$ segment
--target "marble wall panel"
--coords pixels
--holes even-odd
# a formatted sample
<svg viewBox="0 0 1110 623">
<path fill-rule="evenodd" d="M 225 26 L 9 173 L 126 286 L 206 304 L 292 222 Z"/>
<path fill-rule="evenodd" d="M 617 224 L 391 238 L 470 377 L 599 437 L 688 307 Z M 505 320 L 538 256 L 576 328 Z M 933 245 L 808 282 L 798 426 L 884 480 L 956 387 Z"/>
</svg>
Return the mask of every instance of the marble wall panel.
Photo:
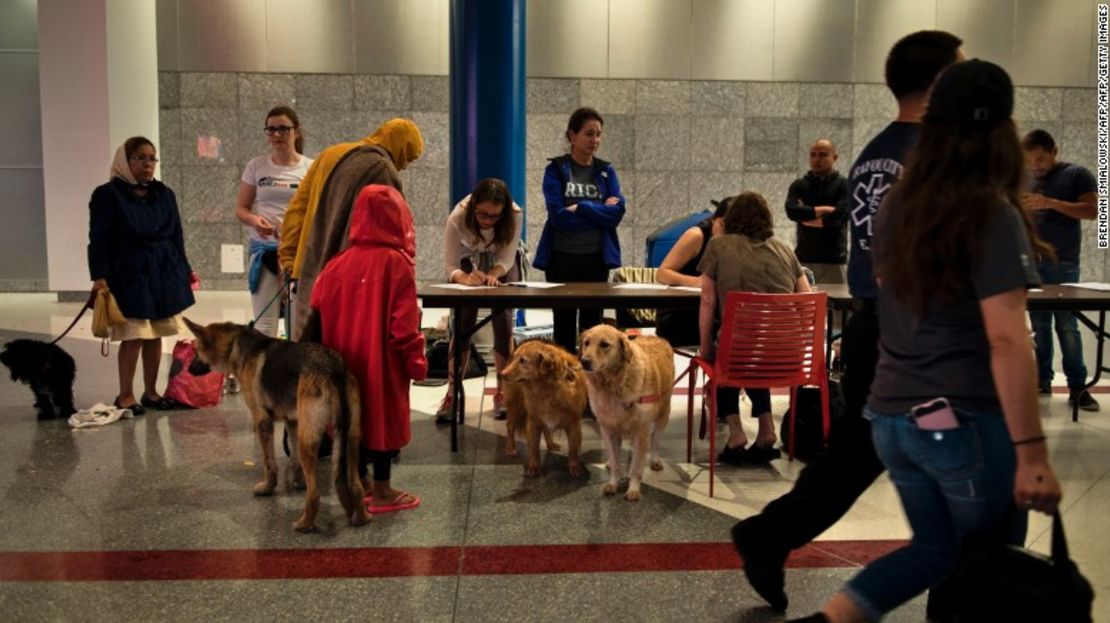
<svg viewBox="0 0 1110 623">
<path fill-rule="evenodd" d="M 269 109 L 245 109 L 241 108 L 238 117 L 238 140 L 237 161 L 241 168 L 256 156 L 269 153 L 269 144 L 263 129 L 266 121 L 266 115 Z M 304 119 L 298 114 L 304 131 Z M 305 137 L 307 143 L 307 133 Z"/>
<path fill-rule="evenodd" d="M 175 167 L 183 161 L 184 146 L 181 129 L 181 110 L 177 108 L 164 108 L 159 110 L 159 135 L 157 149 L 157 154 L 160 161 L 160 167 L 162 171 L 169 167 Z"/>
<path fill-rule="evenodd" d="M 444 282 L 446 277 L 443 273 L 443 225 L 417 225 L 416 230 L 416 250 L 417 254 L 416 265 L 417 279 L 426 282 Z"/>
<path fill-rule="evenodd" d="M 358 140 L 367 134 L 364 122 L 365 113 L 357 111 L 324 111 L 313 109 L 305 109 L 297 111 L 305 131 L 304 154 L 316 159 L 320 151 L 334 144 Z"/>
<path fill-rule="evenodd" d="M 351 110 L 354 106 L 354 76 L 347 75 L 298 74 L 295 78 L 296 103 L 299 108 L 307 110 Z"/>
<path fill-rule="evenodd" d="M 234 278 L 236 274 L 221 273 L 221 244 L 243 244 L 239 223 L 208 223 L 210 224 L 186 226 L 184 234 L 186 253 L 191 266 L 205 284 L 213 280 Z"/>
<path fill-rule="evenodd" d="M 882 84 L 870 84 L 858 83 L 853 85 L 853 118 L 857 120 L 862 119 L 883 119 L 888 121 L 894 119 L 897 114 L 897 103 L 894 97 L 886 86 Z"/>
<path fill-rule="evenodd" d="M 788 226 L 793 227 L 792 223 L 786 219 L 784 204 L 790 184 L 796 179 L 796 174 L 788 173 L 745 172 L 742 190 L 758 192 L 764 196 L 767 201 L 774 219 L 776 226 Z"/>
<path fill-rule="evenodd" d="M 746 174 L 738 172 L 694 172 L 689 175 L 689 190 L 687 204 L 687 211 L 691 213 L 706 210 L 715 210 L 715 206 L 711 202 L 735 195 L 745 189 Z"/>
<path fill-rule="evenodd" d="M 635 117 L 630 115 L 603 115 L 605 120 L 602 143 L 598 153 L 599 157 L 610 162 L 620 173 L 622 169 L 631 169 L 635 164 Z"/>
<path fill-rule="evenodd" d="M 637 199 L 635 205 L 626 214 L 623 225 L 627 224 L 649 226 L 657 226 L 679 216 L 689 212 L 689 176 L 681 172 L 638 172 L 636 186 Z"/>
<path fill-rule="evenodd" d="M 745 121 L 741 116 L 696 116 L 691 118 L 691 136 L 690 171 L 741 171 L 744 167 Z"/>
<path fill-rule="evenodd" d="M 411 99 L 413 111 L 444 112 L 449 112 L 449 82 L 447 76 L 411 76 Z"/>
<path fill-rule="evenodd" d="M 745 82 L 731 81 L 694 81 L 691 85 L 690 111 L 696 115 L 744 115 L 746 111 L 746 96 L 747 86 Z"/>
<path fill-rule="evenodd" d="M 794 119 L 750 117 L 746 119 L 744 145 L 745 171 L 793 171 L 796 166 L 798 150 L 798 121 Z"/>
<path fill-rule="evenodd" d="M 449 196 L 449 170 L 442 169 L 412 167 L 403 173 L 404 194 L 412 211 L 416 225 L 432 225 L 443 226 L 450 211 L 451 206 Z"/>
<path fill-rule="evenodd" d="M 797 117 L 799 112 L 800 85 L 796 83 L 754 82 L 747 84 L 746 93 L 746 114 L 750 117 Z"/>
<path fill-rule="evenodd" d="M 238 75 L 239 107 L 243 109 L 262 110 L 264 114 L 274 107 L 284 105 L 297 110 L 296 101 L 296 83 L 293 74 L 265 73 L 243 73 Z"/>
<path fill-rule="evenodd" d="M 229 109 L 209 108 L 182 108 L 181 113 L 181 143 L 180 162 L 185 165 L 196 165 L 215 166 L 238 163 L 239 159 L 238 147 L 239 135 L 238 110 L 234 108 Z"/>
<path fill-rule="evenodd" d="M 799 100 L 799 106 L 800 116 L 804 118 L 818 117 L 823 118 L 836 118 L 849 119 L 853 117 L 854 111 L 854 92 L 853 85 L 847 84 L 804 83 L 800 85 Z"/>
<path fill-rule="evenodd" d="M 180 74 L 180 92 L 179 103 L 181 108 L 237 108 L 238 79 L 236 73 L 187 72 Z"/>
<path fill-rule="evenodd" d="M 1097 97 L 1095 91 L 1088 89 L 1069 88 L 1061 90 L 1063 103 L 1062 108 L 1062 113 L 1064 121 L 1076 121 L 1089 123 L 1093 126 L 1096 121 L 1096 105 Z"/>
<path fill-rule="evenodd" d="M 561 113 L 568 116 L 579 107 L 580 97 L 580 81 L 576 79 L 559 79 L 529 78 L 526 82 L 526 108 L 529 113 Z"/>
<path fill-rule="evenodd" d="M 596 108 L 603 116 L 609 114 L 636 114 L 636 80 L 607 79 L 582 79 L 580 86 L 580 105 Z"/>
<path fill-rule="evenodd" d="M 181 166 L 181 187 L 177 189 L 182 219 L 186 223 L 223 223 L 236 221 L 235 206 L 241 169 L 231 166 Z"/>
<path fill-rule="evenodd" d="M 649 115 L 637 114 L 635 125 L 635 159 L 637 171 L 687 171 L 690 165 L 690 117 L 674 115 Z"/>
<path fill-rule="evenodd" d="M 181 74 L 177 72 L 158 72 L 158 80 L 159 108 L 176 108 L 180 107 L 180 78 Z"/>
<path fill-rule="evenodd" d="M 412 106 L 411 98 L 412 92 L 411 78 L 407 76 L 387 75 L 355 75 L 354 80 L 354 106 L 356 110 L 410 110 Z"/>
<path fill-rule="evenodd" d="M 1028 121 L 1053 121 L 1061 119 L 1063 114 L 1063 90 L 1055 88 L 1029 87 L 1015 87 L 1014 117 Z"/>
<path fill-rule="evenodd" d="M 448 169 L 449 165 L 450 137 L 449 132 L 449 117 L 448 113 L 430 112 L 414 112 L 413 120 L 420 130 L 425 144 L 425 150 L 423 155 L 420 159 L 421 165 L 430 168 Z"/>
<path fill-rule="evenodd" d="M 691 81 L 667 80 L 637 80 L 636 85 L 636 114 L 685 114 L 690 111 Z"/>
<path fill-rule="evenodd" d="M 891 123 L 893 117 L 887 119 L 879 118 L 857 118 L 853 120 L 852 141 L 852 149 L 843 170 L 846 174 L 853 162 L 857 159 L 860 152 L 869 142 Z M 847 153 L 841 149 L 841 158 L 845 160 Z"/>
<path fill-rule="evenodd" d="M 567 153 L 568 143 L 564 136 L 567 125 L 567 115 L 556 113 L 540 113 L 527 115 L 526 161 L 526 170 L 543 170 L 547 165 L 547 159 Z M 603 134 L 602 150 L 606 150 L 605 145 L 608 138 Z"/>
<path fill-rule="evenodd" d="M 1086 123 L 1065 123 L 1062 136 L 1057 138 L 1059 152 L 1066 160 L 1085 167 L 1093 173 L 1097 172 L 1097 137 L 1093 122 Z"/>
</svg>

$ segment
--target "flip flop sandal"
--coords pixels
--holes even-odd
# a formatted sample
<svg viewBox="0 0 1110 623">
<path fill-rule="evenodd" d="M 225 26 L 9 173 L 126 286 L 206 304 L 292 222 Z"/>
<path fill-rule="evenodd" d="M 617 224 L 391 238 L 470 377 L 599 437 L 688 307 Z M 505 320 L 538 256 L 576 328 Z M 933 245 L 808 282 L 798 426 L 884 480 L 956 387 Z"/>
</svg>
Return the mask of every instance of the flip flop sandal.
<svg viewBox="0 0 1110 623">
<path fill-rule="evenodd" d="M 404 491 L 400 491 L 396 497 L 388 504 L 384 505 L 375 505 L 371 496 L 367 496 L 364 500 L 367 512 L 374 514 L 379 514 L 392 512 L 414 508 L 420 505 L 420 498 Z M 399 502 L 407 496 L 412 500 L 408 502 Z"/>
</svg>

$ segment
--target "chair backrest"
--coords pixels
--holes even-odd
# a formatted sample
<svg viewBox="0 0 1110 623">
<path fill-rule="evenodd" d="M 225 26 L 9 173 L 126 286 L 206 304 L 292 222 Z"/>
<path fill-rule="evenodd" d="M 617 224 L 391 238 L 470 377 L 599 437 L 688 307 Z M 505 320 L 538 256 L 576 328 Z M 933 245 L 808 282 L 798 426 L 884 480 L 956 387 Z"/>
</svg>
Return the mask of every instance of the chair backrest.
<svg viewBox="0 0 1110 623">
<path fill-rule="evenodd" d="M 718 385 L 738 387 L 783 387 L 816 383 L 818 374 L 825 374 L 824 340 L 826 323 L 827 295 L 823 292 L 792 294 L 769 294 L 731 291 L 727 296 L 723 313 L 715 366 Z"/>
</svg>

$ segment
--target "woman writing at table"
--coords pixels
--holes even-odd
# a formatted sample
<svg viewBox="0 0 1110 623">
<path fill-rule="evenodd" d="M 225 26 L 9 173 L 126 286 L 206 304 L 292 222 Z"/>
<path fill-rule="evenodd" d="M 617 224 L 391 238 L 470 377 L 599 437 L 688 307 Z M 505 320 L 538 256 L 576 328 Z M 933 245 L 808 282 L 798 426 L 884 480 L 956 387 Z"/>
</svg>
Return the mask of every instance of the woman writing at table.
<svg viewBox="0 0 1110 623">
<path fill-rule="evenodd" d="M 489 178 L 479 182 L 471 193 L 456 205 L 447 220 L 445 235 L 444 270 L 449 282 L 473 286 L 497 286 L 507 282 L 519 280 L 519 268 L 516 261 L 522 224 L 522 209 L 515 204 L 505 183 L 499 179 Z M 512 355 L 512 311 L 507 309 L 496 313 L 493 319 L 495 368 L 498 374 L 498 391 L 493 399 L 496 419 L 505 419 L 506 413 L 501 387 L 500 373 Z M 449 358 L 448 384 L 447 393 L 436 412 L 436 422 L 449 422 L 455 378 L 453 350 L 456 346 L 454 335 L 451 344 L 452 354 Z M 477 307 L 456 309 L 462 327 L 471 327 L 476 323 Z M 456 345 L 463 349 L 462 356 L 464 367 L 469 360 L 469 338 Z"/>
<path fill-rule="evenodd" d="M 545 271 L 546 279 L 551 282 L 608 282 L 608 270 L 621 266 L 620 247 L 616 229 L 625 214 L 625 201 L 614 167 L 595 156 L 601 144 L 603 119 L 595 109 L 581 107 L 571 115 L 566 133 L 570 146 L 568 154 L 551 159 L 544 173 L 543 189 L 548 216 L 533 261 L 534 266 Z M 600 323 L 602 311 L 598 309 L 553 310 L 554 341 L 571 353 L 576 353 L 578 333 Z"/>
</svg>

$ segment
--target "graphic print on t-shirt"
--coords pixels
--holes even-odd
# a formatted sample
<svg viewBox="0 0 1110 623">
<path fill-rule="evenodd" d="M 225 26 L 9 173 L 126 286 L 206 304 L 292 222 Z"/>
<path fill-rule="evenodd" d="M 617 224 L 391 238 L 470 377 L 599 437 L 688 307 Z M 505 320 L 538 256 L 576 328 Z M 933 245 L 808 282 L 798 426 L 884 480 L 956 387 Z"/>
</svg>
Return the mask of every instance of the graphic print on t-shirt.
<svg viewBox="0 0 1110 623">
<path fill-rule="evenodd" d="M 870 243 L 873 232 L 873 219 L 883 198 L 893 182 L 901 176 L 902 164 L 890 158 L 881 158 L 862 162 L 852 170 L 852 178 L 856 182 L 850 193 L 853 200 L 851 215 L 854 228 L 853 242 L 862 250 L 870 250 Z"/>
<path fill-rule="evenodd" d="M 268 176 L 265 176 L 258 180 L 257 187 L 264 187 L 296 190 L 299 186 L 299 181 L 283 180 Z"/>
</svg>

